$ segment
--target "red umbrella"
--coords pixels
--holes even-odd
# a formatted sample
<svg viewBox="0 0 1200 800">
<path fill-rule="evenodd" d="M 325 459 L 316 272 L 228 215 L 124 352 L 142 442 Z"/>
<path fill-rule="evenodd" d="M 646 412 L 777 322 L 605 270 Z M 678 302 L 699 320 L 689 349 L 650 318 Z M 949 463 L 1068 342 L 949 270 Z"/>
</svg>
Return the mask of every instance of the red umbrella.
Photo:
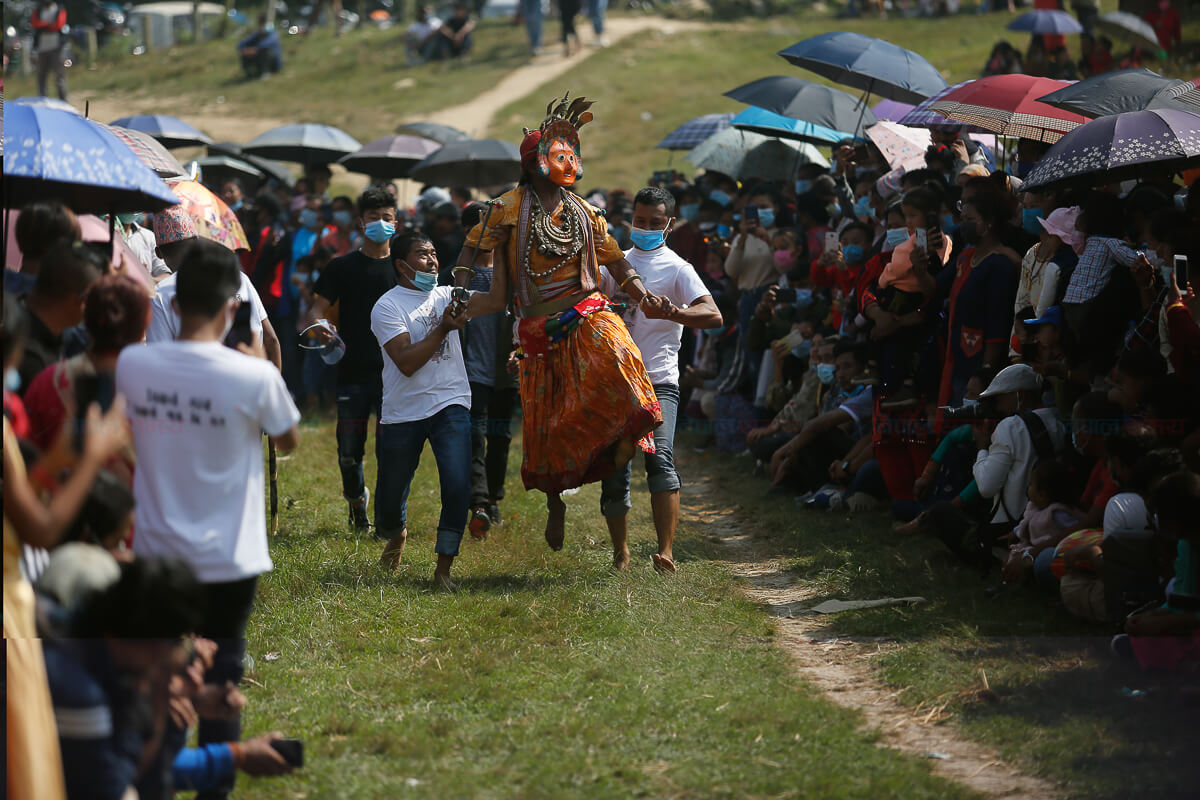
<svg viewBox="0 0 1200 800">
<path fill-rule="evenodd" d="M 930 110 L 935 111 L 952 120 L 969 124 L 1001 135 L 1033 139 L 1049 143 L 1055 142 L 1066 133 L 1089 121 L 1087 117 L 1039 102 L 1037 98 L 1066 87 L 1072 83 L 1020 74 L 990 76 L 969 82 L 949 92 L 929 105 Z"/>
</svg>

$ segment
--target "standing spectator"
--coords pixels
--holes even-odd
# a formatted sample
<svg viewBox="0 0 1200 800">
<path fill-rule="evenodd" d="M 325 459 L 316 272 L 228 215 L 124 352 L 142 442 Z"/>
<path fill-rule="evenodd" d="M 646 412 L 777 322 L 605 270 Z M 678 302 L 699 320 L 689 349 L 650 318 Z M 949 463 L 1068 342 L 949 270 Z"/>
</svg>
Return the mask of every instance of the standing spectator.
<svg viewBox="0 0 1200 800">
<path fill-rule="evenodd" d="M 1158 0 L 1156 7 L 1152 7 L 1145 13 L 1143 18 L 1156 32 L 1160 46 L 1170 54 L 1181 41 L 1181 18 L 1179 12 L 1172 7 L 1170 0 Z"/>
<path fill-rule="evenodd" d="M 524 20 L 530 45 L 531 53 L 534 57 L 540 55 L 542 42 L 543 28 L 543 0 L 520 0 L 520 14 Z"/>
<path fill-rule="evenodd" d="M 200 239 L 187 247 L 176 275 L 175 305 L 180 315 L 178 340 L 123 350 L 116 367 L 117 391 L 132 400 L 129 410 L 138 465 L 133 488 L 137 504 L 135 551 L 140 557 L 182 556 L 203 586 L 204 614 L 196 632 L 217 642 L 219 648 L 205 681 L 219 685 L 241 681 L 246 629 L 259 575 L 270 570 L 263 499 L 265 489 L 261 435 L 265 431 L 280 452 L 292 450 L 299 440 L 296 426 L 300 416 L 277 369 L 267 361 L 258 338 L 238 352 L 222 344 L 233 321 L 242 274 L 233 253 L 216 243 Z M 230 721 L 203 720 L 199 726 L 199 744 L 239 740 L 241 717 L 234 715 Z M 233 778 L 205 797 L 225 797 L 232 788 Z"/>
<path fill-rule="evenodd" d="M 365 190 L 358 200 L 358 222 L 365 238 L 359 249 L 329 262 L 313 285 L 314 303 L 312 313 L 317 319 L 326 317 L 332 303 L 340 303 L 340 334 L 346 345 L 346 353 L 337 366 L 337 452 L 344 496 L 349 505 L 349 524 L 360 531 L 370 528 L 368 509 L 369 493 L 364 481 L 362 464 L 365 452 L 368 420 L 373 412 L 379 420 L 382 392 L 383 358 L 369 326 L 371 310 L 379 299 L 396 284 L 395 271 L 389 258 L 389 240 L 395 232 L 397 215 L 394 197 L 382 188 L 372 187 Z"/>
<path fill-rule="evenodd" d="M 462 249 L 465 236 L 461 224 L 461 210 L 450 200 L 434 206 L 431 219 L 427 226 L 426 233 L 433 243 L 438 256 L 439 264 L 445 265 L 439 281 L 442 285 L 451 285 L 450 268 L 454 263 Z"/>
<path fill-rule="evenodd" d="M 153 280 L 161 280 L 172 273 L 163 259 L 156 254 L 156 240 L 152 230 L 141 226 L 138 221 L 142 216 L 139 212 L 129 214 L 117 214 L 118 229 L 134 254 Z"/>
<path fill-rule="evenodd" d="M 417 8 L 414 22 L 405 31 L 404 39 L 407 65 L 412 66 L 422 63 L 429 59 L 436 40 L 433 38 L 443 21 L 434 14 L 433 6 L 423 5 Z"/>
<path fill-rule="evenodd" d="M 1094 35 L 1095 24 L 1099 16 L 1099 0 L 1072 0 L 1071 7 L 1078 19 L 1085 35 Z"/>
<path fill-rule="evenodd" d="M 269 25 L 265 14 L 260 14 L 258 20 L 258 29 L 240 41 L 237 47 L 243 71 L 246 79 L 265 78 L 282 70 L 282 51 L 280 41 L 272 25 Z"/>
<path fill-rule="evenodd" d="M 472 34 L 476 26 L 465 3 L 459 2 L 454 5 L 451 17 L 438 27 L 434 34 L 433 58 L 444 61 L 447 56 L 469 62 L 469 54 L 473 46 Z"/>
<path fill-rule="evenodd" d="M 594 43 L 597 47 L 609 47 L 609 41 L 605 35 L 605 16 L 609 0 L 586 0 L 586 12 L 592 24 L 595 36 Z"/>
<path fill-rule="evenodd" d="M 748 332 L 755 308 L 769 287 L 788 271 L 790 265 L 777 263 L 771 242 L 776 232 L 776 220 L 778 213 L 778 200 L 769 186 L 761 185 L 752 189 L 746 206 L 754 206 L 757 211 L 757 222 L 743 211 L 742 219 L 725 261 L 725 273 L 734 280 L 740 293 L 737 322 L 746 356 L 750 356 Z"/>
<path fill-rule="evenodd" d="M 4 269 L 4 294 L 20 300 L 32 290 L 46 251 L 60 239 L 79 240 L 81 236 L 80 224 L 75 214 L 63 204 L 55 201 L 31 203 L 22 208 L 15 224 L 15 237 L 21 253 L 21 266 L 19 271 Z"/>
<path fill-rule="evenodd" d="M 37 54 L 37 77 L 38 95 L 47 96 L 47 80 L 51 71 L 55 72 L 56 86 L 59 97 L 65 101 L 67 97 L 66 68 L 64 51 L 66 43 L 64 29 L 67 23 L 67 13 L 65 7 L 54 0 L 40 0 L 32 13 L 31 22 L 34 34 L 34 49 Z"/>
<path fill-rule="evenodd" d="M 332 200 L 332 225 L 325 228 L 320 240 L 320 244 L 332 251 L 333 257 L 341 257 L 355 249 L 361 244 L 362 236 L 355 226 L 355 205 L 352 199 L 343 195 L 339 195 Z"/>
<path fill-rule="evenodd" d="M 579 38 L 575 28 L 575 18 L 581 10 L 582 0 L 557 0 L 559 7 L 561 23 L 561 38 L 564 48 L 564 55 L 568 57 L 579 47 Z"/>
<path fill-rule="evenodd" d="M 244 201 L 244 190 L 239 179 L 235 178 L 229 178 L 221 184 L 219 196 L 235 213 L 242 209 Z"/>
</svg>

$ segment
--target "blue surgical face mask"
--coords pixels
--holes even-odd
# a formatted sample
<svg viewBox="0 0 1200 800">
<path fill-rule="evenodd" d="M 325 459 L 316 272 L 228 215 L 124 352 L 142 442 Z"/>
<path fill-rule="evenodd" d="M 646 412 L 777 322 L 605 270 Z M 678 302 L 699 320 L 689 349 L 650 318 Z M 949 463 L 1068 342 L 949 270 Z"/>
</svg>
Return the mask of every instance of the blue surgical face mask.
<svg viewBox="0 0 1200 800">
<path fill-rule="evenodd" d="M 238 200 L 237 202 L 229 206 L 232 211 L 236 212 L 242 209 L 244 205 L 244 200 Z"/>
<path fill-rule="evenodd" d="M 346 210 L 337 210 L 332 214 L 333 221 L 338 225 L 342 227 L 348 227 L 352 222 L 353 218 L 350 212 Z"/>
<path fill-rule="evenodd" d="M 858 245 L 845 245 L 842 249 L 844 259 L 849 264 L 858 264 L 863 261 L 864 253 L 862 246 Z"/>
<path fill-rule="evenodd" d="M 666 230 L 647 230 L 635 227 L 631 229 L 630 238 L 633 245 L 639 250 L 648 251 L 664 246 Z"/>
<path fill-rule="evenodd" d="M 894 248 L 908 239 L 909 235 L 908 231 L 906 227 L 896 228 L 887 229 L 885 236 L 887 244 Z"/>
<path fill-rule="evenodd" d="M 685 220 L 692 222 L 698 221 L 700 204 L 698 203 L 689 203 L 687 204 L 682 204 L 679 208 L 680 216 Z"/>
<path fill-rule="evenodd" d="M 21 377 L 16 367 L 10 367 L 5 371 L 4 380 L 5 389 L 10 392 L 14 393 L 18 392 L 21 386 Z"/>
<path fill-rule="evenodd" d="M 943 232 L 952 234 L 954 232 L 958 229 L 958 224 L 955 220 L 953 214 L 946 214 L 941 217 L 941 225 Z"/>
<path fill-rule="evenodd" d="M 818 378 L 822 384 L 827 385 L 831 384 L 834 380 L 836 368 L 834 364 L 822 363 L 815 366 Z"/>
<path fill-rule="evenodd" d="M 304 228 L 312 229 L 317 227 L 319 223 L 319 217 L 316 211 L 312 209 L 306 208 L 300 211 L 298 219 L 300 225 Z"/>
<path fill-rule="evenodd" d="M 873 218 L 874 214 L 869 195 L 865 195 L 857 199 L 854 206 L 855 215 L 860 218 Z"/>
<path fill-rule="evenodd" d="M 773 228 L 775 221 L 775 212 L 773 208 L 769 207 L 759 208 L 759 216 L 760 224 L 765 228 Z"/>
<path fill-rule="evenodd" d="M 807 359 L 811 351 L 812 344 L 811 340 L 805 340 L 791 350 L 791 354 L 796 357 L 802 359 Z"/>
<path fill-rule="evenodd" d="M 719 189 L 712 189 L 708 198 L 718 203 L 723 207 L 728 207 L 732 202 L 732 197 L 727 193 Z"/>
<path fill-rule="evenodd" d="M 394 223 L 384 220 L 375 220 L 367 223 L 364 227 L 365 236 L 371 241 L 377 243 L 382 243 L 387 241 L 395 234 L 395 227 Z"/>
<path fill-rule="evenodd" d="M 812 305 L 813 301 L 813 293 L 811 289 L 805 288 L 796 289 L 796 298 L 794 304 L 797 309 L 802 310 L 806 309 Z"/>
<path fill-rule="evenodd" d="M 1038 221 L 1042 216 L 1042 210 L 1039 208 L 1026 208 L 1022 210 L 1022 226 L 1026 232 L 1039 236 L 1043 229 Z"/>
<path fill-rule="evenodd" d="M 402 259 L 400 261 L 405 267 L 413 272 L 411 281 L 417 290 L 425 292 L 430 292 L 437 286 L 437 274 L 417 271 Z"/>
<path fill-rule="evenodd" d="M 723 335 L 727 329 L 727 325 L 723 325 L 715 328 L 703 329 L 703 335 L 714 338 Z"/>
<path fill-rule="evenodd" d="M 812 186 L 812 181 L 808 179 L 797 179 L 795 182 L 795 193 L 798 195 L 803 195 L 810 191 Z"/>
<path fill-rule="evenodd" d="M 732 228 L 728 225 L 722 224 L 718 224 L 716 228 L 718 236 L 724 239 L 729 237 L 732 232 Z"/>
</svg>

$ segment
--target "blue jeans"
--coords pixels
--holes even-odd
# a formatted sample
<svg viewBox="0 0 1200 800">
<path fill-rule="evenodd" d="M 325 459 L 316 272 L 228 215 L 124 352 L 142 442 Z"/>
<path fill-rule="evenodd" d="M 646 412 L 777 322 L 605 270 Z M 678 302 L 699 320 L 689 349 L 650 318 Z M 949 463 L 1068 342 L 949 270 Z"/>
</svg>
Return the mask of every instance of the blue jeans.
<svg viewBox="0 0 1200 800">
<path fill-rule="evenodd" d="M 608 0 L 586 0 L 585 10 L 592 23 L 595 34 L 598 37 L 603 35 L 605 27 L 605 16 L 608 3 Z"/>
<path fill-rule="evenodd" d="M 337 413 L 336 436 L 339 467 L 341 472 L 344 497 L 348 500 L 356 500 L 364 496 L 365 488 L 362 463 L 364 458 L 369 418 L 373 412 L 378 420 L 380 414 L 382 393 L 381 384 L 371 385 L 338 385 L 337 390 Z"/>
<path fill-rule="evenodd" d="M 375 523 L 378 537 L 391 540 L 406 529 L 407 500 L 426 440 L 430 442 L 437 465 L 441 491 L 441 509 L 435 552 L 442 555 L 457 556 L 467 522 L 471 467 L 471 423 L 468 408 L 452 404 L 427 419 L 410 422 L 379 425 L 376 440 L 378 474 L 375 507 Z"/>
<path fill-rule="evenodd" d="M 531 47 L 536 50 L 541 47 L 543 22 L 542 0 L 521 0 L 521 6 Z"/>
<path fill-rule="evenodd" d="M 645 453 L 645 467 L 649 492 L 655 494 L 679 490 L 681 483 L 673 461 L 673 444 L 680 397 L 679 387 L 671 384 L 658 384 L 653 387 L 661 407 L 663 423 L 653 431 L 656 453 Z M 630 492 L 632 471 L 632 460 L 602 482 L 601 495 L 601 512 L 606 517 L 624 517 L 632 507 Z"/>
</svg>

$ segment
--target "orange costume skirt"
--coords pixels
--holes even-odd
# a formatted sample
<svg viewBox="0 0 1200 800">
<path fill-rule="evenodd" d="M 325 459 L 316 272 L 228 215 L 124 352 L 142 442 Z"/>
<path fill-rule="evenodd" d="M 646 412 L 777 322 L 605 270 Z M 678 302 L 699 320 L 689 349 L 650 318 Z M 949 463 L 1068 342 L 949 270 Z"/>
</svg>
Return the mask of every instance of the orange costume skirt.
<svg viewBox="0 0 1200 800">
<path fill-rule="evenodd" d="M 606 478 L 615 471 L 614 445 L 624 440 L 637 441 L 662 423 L 661 409 L 641 359 L 641 355 L 620 318 L 608 309 L 608 300 L 596 292 L 557 319 L 540 316 L 520 320 L 517 334 L 525 356 L 521 363 L 520 388 L 523 416 L 523 452 L 522 476 L 525 487 L 553 494 Z"/>
</svg>

